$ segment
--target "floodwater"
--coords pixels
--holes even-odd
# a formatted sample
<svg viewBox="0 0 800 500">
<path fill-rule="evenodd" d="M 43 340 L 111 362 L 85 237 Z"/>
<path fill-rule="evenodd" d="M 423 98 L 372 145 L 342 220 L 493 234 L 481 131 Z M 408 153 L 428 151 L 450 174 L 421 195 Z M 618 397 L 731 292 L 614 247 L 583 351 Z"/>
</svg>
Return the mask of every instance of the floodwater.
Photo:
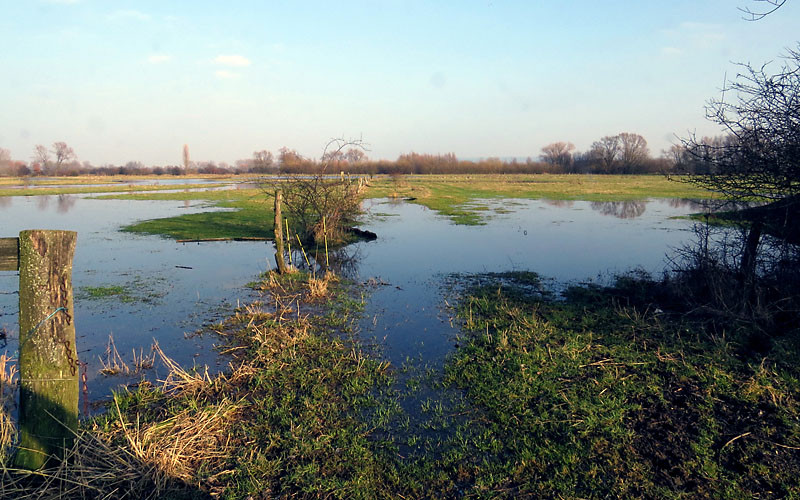
<svg viewBox="0 0 800 500">
<path fill-rule="evenodd" d="M 14 237 L 23 229 L 65 229 L 79 232 L 73 267 L 73 286 L 75 293 L 75 318 L 79 358 L 87 363 L 88 387 L 92 399 L 107 397 L 116 386 L 137 381 L 142 375 L 127 377 L 107 377 L 99 373 L 111 335 L 122 359 L 132 368 L 134 350 L 147 355 L 155 338 L 167 355 L 186 367 L 209 365 L 212 372 L 225 365 L 213 349 L 216 338 L 212 335 L 191 335 L 205 325 L 232 313 L 237 304 L 251 299 L 251 294 L 245 285 L 267 269 L 274 252 L 273 244 L 262 242 L 211 242 L 199 244 L 179 244 L 172 240 L 118 232 L 119 228 L 135 221 L 207 210 L 203 205 L 179 201 L 96 200 L 72 195 L 0 198 L 1 237 Z M 7 346 L 0 345 L 0 352 L 15 353 L 18 345 L 18 272 L 0 272 L 0 328 L 7 331 Z M 127 296 L 91 298 L 88 287 L 107 287 L 122 286 Z M 144 374 L 151 378 L 159 377 L 157 367 Z"/>
<path fill-rule="evenodd" d="M 367 217 L 361 227 L 378 233 L 377 241 L 354 243 L 345 251 L 355 256 L 350 274 L 361 282 L 381 283 L 371 287 L 360 328 L 362 337 L 374 340 L 383 355 L 397 367 L 408 357 L 439 363 L 452 347 L 455 332 L 449 318 L 447 285 L 453 273 L 475 273 L 526 270 L 537 272 L 554 284 L 601 279 L 603 275 L 638 268 L 657 273 L 664 267 L 666 251 L 689 240 L 691 222 L 671 218 L 700 210 L 696 204 L 673 200 L 604 203 L 515 200 L 478 201 L 488 219 L 484 226 L 459 226 L 419 205 L 387 200 L 366 201 Z M 79 357 L 88 363 L 89 393 L 92 400 L 107 397 L 112 389 L 142 376 L 110 377 L 100 374 L 110 334 L 125 363 L 132 364 L 132 351 L 147 353 L 155 338 L 167 354 L 185 367 L 209 365 L 211 372 L 224 368 L 226 362 L 212 349 L 217 339 L 212 335 L 191 335 L 203 326 L 231 314 L 238 303 L 253 299 L 247 284 L 272 265 L 273 245 L 265 242 L 213 242 L 186 245 L 157 237 L 121 233 L 117 229 L 134 221 L 208 210 L 203 202 L 112 200 L 95 200 L 75 195 L 0 198 L 0 237 L 16 236 L 20 230 L 34 228 L 67 229 L 79 232 L 73 275 Z M 0 272 L 0 328 L 8 332 L 7 346 L 0 345 L 0 352 L 14 353 L 18 344 L 17 303 L 18 273 Z M 128 297 L 91 298 L 87 287 L 123 286 Z M 153 379 L 163 376 L 156 367 L 143 375 Z"/>
<path fill-rule="evenodd" d="M 478 202 L 487 208 L 488 224 L 480 226 L 458 226 L 436 213 L 417 205 L 379 200 L 370 203 L 371 216 L 363 227 L 380 235 L 376 241 L 357 244 L 359 259 L 358 274 L 360 280 L 387 283 L 374 288 L 367 305 L 360 329 L 381 346 L 383 354 L 397 367 L 408 358 L 422 359 L 427 363 L 438 364 L 451 349 L 456 331 L 451 323 L 447 300 L 453 300 L 448 284 L 453 274 L 517 271 L 532 271 L 541 275 L 555 289 L 570 283 L 608 280 L 613 274 L 639 269 L 658 274 L 665 266 L 667 252 L 689 241 L 693 222 L 675 217 L 701 211 L 699 204 L 686 200 L 660 200 L 625 202 L 569 202 L 538 200 L 503 200 Z"/>
</svg>

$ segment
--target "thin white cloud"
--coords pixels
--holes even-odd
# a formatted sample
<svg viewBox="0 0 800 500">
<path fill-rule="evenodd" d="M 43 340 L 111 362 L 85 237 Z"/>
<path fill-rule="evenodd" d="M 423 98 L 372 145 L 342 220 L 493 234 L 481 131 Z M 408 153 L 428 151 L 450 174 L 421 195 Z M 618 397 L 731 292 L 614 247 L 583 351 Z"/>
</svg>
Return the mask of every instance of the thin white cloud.
<svg viewBox="0 0 800 500">
<path fill-rule="evenodd" d="M 240 74 L 236 73 L 226 70 L 219 70 L 215 72 L 216 77 L 222 79 L 235 79 L 240 77 Z"/>
<path fill-rule="evenodd" d="M 148 21 L 151 19 L 150 15 L 141 12 L 136 10 L 118 10 L 111 13 L 107 16 L 107 19 L 112 20 L 129 20 Z"/>
<path fill-rule="evenodd" d="M 673 56 L 692 51 L 712 49 L 716 47 L 727 38 L 723 26 L 717 24 L 693 22 L 683 22 L 669 29 L 660 30 L 665 40 L 665 45 L 661 50 L 661 55 Z"/>
<path fill-rule="evenodd" d="M 147 59 L 149 63 L 154 64 L 158 64 L 165 63 L 171 60 L 172 58 L 171 56 L 162 54 L 152 54 L 154 55 L 150 55 Z"/>
<path fill-rule="evenodd" d="M 214 60 L 215 63 L 226 66 L 239 67 L 243 67 L 250 66 L 251 61 L 245 57 L 240 55 L 218 55 Z"/>
</svg>

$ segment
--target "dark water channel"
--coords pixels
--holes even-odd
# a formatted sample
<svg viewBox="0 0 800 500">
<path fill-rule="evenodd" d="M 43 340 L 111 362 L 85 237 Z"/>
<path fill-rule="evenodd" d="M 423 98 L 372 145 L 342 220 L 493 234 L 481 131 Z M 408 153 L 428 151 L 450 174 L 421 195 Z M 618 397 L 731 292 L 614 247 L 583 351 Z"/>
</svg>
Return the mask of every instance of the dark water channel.
<svg viewBox="0 0 800 500">
<path fill-rule="evenodd" d="M 530 270 L 559 283 L 602 279 L 597 276 L 637 268 L 658 272 L 665 264 L 665 252 L 689 239 L 691 222 L 670 218 L 700 210 L 689 202 L 662 200 L 608 203 L 503 200 L 478 202 L 488 219 L 485 226 L 459 226 L 419 205 L 385 200 L 367 201 L 368 215 L 362 227 L 380 235 L 376 241 L 358 243 L 346 249 L 356 257 L 351 272 L 358 281 L 373 283 L 360 329 L 363 338 L 373 339 L 382 355 L 399 367 L 407 357 L 438 365 L 452 347 L 455 330 L 450 321 L 447 287 L 451 274 Z M 147 352 L 156 338 L 167 355 L 187 367 L 208 365 L 212 373 L 227 364 L 214 352 L 214 335 L 190 335 L 202 327 L 231 313 L 238 303 L 253 299 L 246 284 L 272 265 L 273 245 L 260 242 L 181 244 L 166 239 L 122 233 L 117 229 L 134 221 L 208 210 L 204 203 L 165 201 L 97 200 L 77 196 L 0 197 L 0 237 L 16 236 L 20 230 L 37 228 L 77 230 L 78 242 L 74 263 L 75 313 L 80 358 L 88 363 L 89 391 L 92 401 L 106 397 L 114 387 L 146 377 L 157 380 L 159 367 L 130 377 L 107 377 L 99 373 L 110 334 L 125 362 L 132 364 L 132 350 Z M 7 345 L 0 344 L 0 352 L 16 353 L 17 345 L 18 273 L 0 272 L 0 327 L 8 333 Z M 86 291 L 91 287 L 123 287 L 126 296 L 91 297 Z"/>
</svg>

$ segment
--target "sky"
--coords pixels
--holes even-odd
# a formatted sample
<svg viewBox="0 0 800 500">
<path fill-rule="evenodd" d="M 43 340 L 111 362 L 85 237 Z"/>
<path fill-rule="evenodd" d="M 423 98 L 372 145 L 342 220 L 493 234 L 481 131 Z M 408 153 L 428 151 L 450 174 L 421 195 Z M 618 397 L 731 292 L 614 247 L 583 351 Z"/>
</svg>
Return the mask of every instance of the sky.
<svg viewBox="0 0 800 500">
<path fill-rule="evenodd" d="M 394 159 L 401 153 L 455 153 L 459 158 L 504 157 L 538 157 L 544 144 L 570 140 L 582 151 L 603 136 L 632 131 L 645 137 L 654 156 L 686 134 L 716 135 L 720 129 L 705 118 L 705 106 L 737 72 L 737 61 L 778 68 L 787 48 L 797 48 L 800 2 L 790 0 L 780 10 L 758 22 L 746 21 L 739 8 L 761 8 L 755 0 L 674 0 L 667 2 L 616 0 L 480 0 L 246 1 L 0 0 L 0 148 L 8 149 L 14 159 L 30 161 L 35 145 L 63 141 L 73 147 L 79 160 L 98 165 L 139 161 L 149 165 L 180 165 L 184 143 L 188 144 L 192 160 L 234 163 L 258 150 L 289 147 L 308 157 L 318 157 L 330 138 L 360 139 L 366 142 L 370 159 Z"/>
</svg>

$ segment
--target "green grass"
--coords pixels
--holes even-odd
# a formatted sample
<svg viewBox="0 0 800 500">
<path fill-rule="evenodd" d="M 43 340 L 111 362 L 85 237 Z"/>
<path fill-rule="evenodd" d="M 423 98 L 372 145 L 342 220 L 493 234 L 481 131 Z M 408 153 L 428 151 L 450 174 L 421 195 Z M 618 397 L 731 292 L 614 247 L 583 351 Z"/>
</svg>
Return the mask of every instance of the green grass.
<svg viewBox="0 0 800 500">
<path fill-rule="evenodd" d="M 158 287 L 163 284 L 163 279 L 155 278 L 147 279 L 139 277 L 135 277 L 134 279 L 121 285 L 111 285 L 85 286 L 78 289 L 76 293 L 76 298 L 80 300 L 97 301 L 106 301 L 113 300 L 125 303 L 151 303 L 156 302 L 166 294 L 166 291 L 158 290 Z"/>
<path fill-rule="evenodd" d="M 795 338 L 778 338 L 767 357 L 754 356 L 742 348 L 747 341 L 747 332 L 706 330 L 703 322 L 659 312 L 646 300 L 655 283 L 625 279 L 615 288 L 575 287 L 567 291 L 566 300 L 558 301 L 536 292 L 536 280 L 507 276 L 478 281 L 461 303 L 460 314 L 467 330 L 445 370 L 445 386 L 461 388 L 476 410 L 465 428 L 476 436 L 461 455 L 479 458 L 472 473 L 477 492 L 487 497 L 729 498 L 782 497 L 800 495 L 800 460 L 794 447 L 800 446 L 798 343 Z M 454 461 L 449 473 L 456 473 Z"/>
<path fill-rule="evenodd" d="M 112 285 L 108 286 L 100 286 L 94 287 L 88 286 L 81 289 L 81 294 L 85 298 L 90 300 L 95 299 L 102 299 L 110 297 L 119 297 L 122 301 L 126 301 L 131 298 L 128 290 L 124 287 L 116 285 Z"/>
<path fill-rule="evenodd" d="M 175 239 L 231 238 L 244 237 L 274 238 L 273 225 L 274 217 L 272 204 L 259 189 L 248 190 L 158 193 L 139 193 L 127 195 L 113 195 L 98 197 L 100 199 L 165 200 L 184 201 L 200 200 L 205 201 L 211 206 L 228 210 L 204 212 L 150 220 L 141 221 L 121 228 L 126 232 L 159 235 Z"/>
<path fill-rule="evenodd" d="M 455 278 L 464 288 L 456 310 L 463 329 L 442 369 L 409 362 L 394 368 L 362 345 L 352 327 L 364 305 L 353 285 L 330 280 L 326 296 L 312 297 L 312 277 L 302 272 L 285 275 L 266 274 L 259 288 L 271 293 L 275 313 L 246 308 L 216 327 L 233 359 L 227 372 L 212 378 L 183 373 L 162 387 L 146 384 L 118 394 L 108 412 L 83 425 L 115 449 L 126 449 L 140 464 L 128 465 L 121 477 L 131 477 L 129 486 L 152 491 L 159 476 L 162 498 L 256 498 L 792 498 L 800 494 L 800 344 L 795 333 L 774 339 L 769 350 L 758 355 L 746 349 L 747 329 L 674 310 L 659 310 L 660 285 L 643 278 L 621 278 L 614 287 L 570 287 L 560 298 L 545 290 L 538 276 L 527 271 Z M 100 470 L 104 482 L 116 472 Z"/>
</svg>

